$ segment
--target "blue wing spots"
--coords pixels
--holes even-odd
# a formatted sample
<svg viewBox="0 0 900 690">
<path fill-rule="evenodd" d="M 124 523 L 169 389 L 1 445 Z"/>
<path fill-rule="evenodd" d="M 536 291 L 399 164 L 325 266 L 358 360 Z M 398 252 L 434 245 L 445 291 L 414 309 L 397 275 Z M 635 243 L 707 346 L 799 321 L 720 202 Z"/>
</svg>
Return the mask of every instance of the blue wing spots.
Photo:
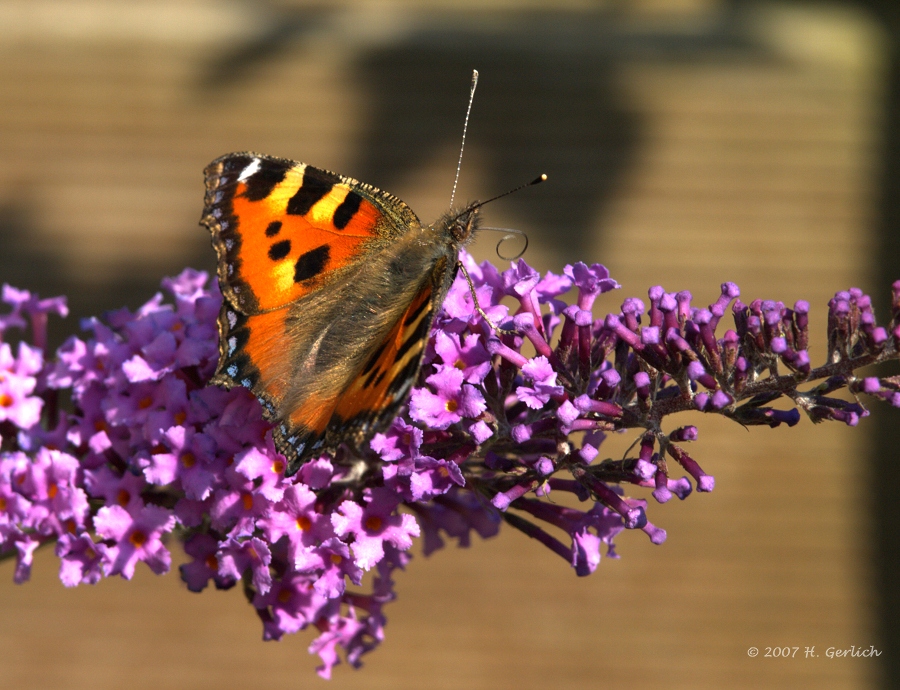
<svg viewBox="0 0 900 690">
<path fill-rule="evenodd" d="M 306 446 L 306 442 L 299 442 L 298 436 L 294 435 L 286 439 L 286 441 L 298 454 L 302 453 Z M 283 434 L 286 430 L 282 424 L 282 432 Z"/>
</svg>

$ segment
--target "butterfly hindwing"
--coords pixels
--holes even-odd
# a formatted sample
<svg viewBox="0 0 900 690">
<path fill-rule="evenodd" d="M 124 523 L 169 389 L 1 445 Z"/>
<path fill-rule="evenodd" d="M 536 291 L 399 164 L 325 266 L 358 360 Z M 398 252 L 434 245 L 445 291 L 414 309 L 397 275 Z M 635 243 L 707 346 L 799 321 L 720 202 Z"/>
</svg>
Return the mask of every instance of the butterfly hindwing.
<svg viewBox="0 0 900 690">
<path fill-rule="evenodd" d="M 289 471 L 326 450 L 333 451 L 342 442 L 358 445 L 373 433 L 384 428 L 398 412 L 416 378 L 446 278 L 447 261 L 437 261 L 432 273 L 421 285 L 402 311 L 398 310 L 393 322 L 388 324 L 379 338 L 372 339 L 361 357 L 357 357 L 353 368 L 334 370 L 343 374 L 342 380 L 329 388 L 307 392 L 298 405 L 288 407 L 292 410 L 275 429 L 276 446 L 289 460 Z"/>
</svg>

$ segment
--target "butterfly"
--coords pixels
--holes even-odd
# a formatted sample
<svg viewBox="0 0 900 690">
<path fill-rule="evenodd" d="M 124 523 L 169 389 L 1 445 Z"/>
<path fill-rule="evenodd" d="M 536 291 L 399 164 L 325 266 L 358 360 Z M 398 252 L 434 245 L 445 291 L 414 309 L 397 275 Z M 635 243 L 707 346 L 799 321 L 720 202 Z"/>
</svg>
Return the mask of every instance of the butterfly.
<svg viewBox="0 0 900 690">
<path fill-rule="evenodd" d="M 386 428 L 406 401 L 417 376 L 433 321 L 456 275 L 459 250 L 474 238 L 478 225 L 478 202 L 445 216 L 425 226 L 403 201 L 371 185 L 296 161 L 245 152 L 223 155 L 205 168 L 205 207 L 201 222 L 210 232 L 218 260 L 217 274 L 224 301 L 218 318 L 219 362 L 212 382 L 226 388 L 245 386 L 260 400 L 264 416 L 274 424 L 273 438 L 277 449 L 287 460 L 286 476 L 294 475 L 304 463 L 327 452 L 333 452 L 343 443 L 358 448 L 375 433 Z"/>
</svg>

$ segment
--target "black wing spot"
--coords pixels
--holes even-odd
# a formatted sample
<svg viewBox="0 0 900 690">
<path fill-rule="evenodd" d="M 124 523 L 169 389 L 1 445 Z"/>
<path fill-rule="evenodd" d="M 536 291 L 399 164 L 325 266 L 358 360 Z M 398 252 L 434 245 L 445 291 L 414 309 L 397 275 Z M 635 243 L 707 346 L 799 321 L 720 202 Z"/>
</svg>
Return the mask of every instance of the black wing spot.
<svg viewBox="0 0 900 690">
<path fill-rule="evenodd" d="M 327 174 L 323 171 L 308 166 L 304 173 L 302 185 L 288 202 L 286 212 L 291 215 L 306 215 L 317 202 L 327 195 L 339 180 L 337 176 Z"/>
<path fill-rule="evenodd" d="M 330 246 L 326 244 L 309 251 L 301 255 L 296 262 L 295 267 L 294 281 L 298 283 L 316 276 L 322 272 L 330 259 Z"/>
<path fill-rule="evenodd" d="M 333 224 L 337 229 L 342 230 L 347 226 L 359 209 L 362 201 L 362 197 L 351 190 L 347 195 L 344 200 L 336 209 L 333 216 Z"/>
<path fill-rule="evenodd" d="M 272 221 L 267 227 L 264 234 L 268 237 L 273 237 L 277 235 L 280 231 L 282 227 L 282 221 Z"/>
<path fill-rule="evenodd" d="M 268 255 L 272 261 L 277 261 L 286 257 L 290 252 L 291 248 L 291 244 L 290 240 L 283 240 L 274 244 L 269 248 Z"/>
<path fill-rule="evenodd" d="M 283 181 L 287 173 L 293 166 L 292 162 L 269 159 L 260 159 L 260 167 L 255 173 L 245 180 L 246 188 L 244 195 L 249 201 L 260 201 L 268 197 L 276 186 Z"/>
</svg>

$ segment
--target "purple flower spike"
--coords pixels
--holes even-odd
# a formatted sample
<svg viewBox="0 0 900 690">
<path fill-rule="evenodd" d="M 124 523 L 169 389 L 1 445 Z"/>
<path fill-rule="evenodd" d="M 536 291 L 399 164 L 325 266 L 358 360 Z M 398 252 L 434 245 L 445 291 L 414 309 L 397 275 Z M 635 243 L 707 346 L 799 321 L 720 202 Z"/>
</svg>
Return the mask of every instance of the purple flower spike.
<svg viewBox="0 0 900 690">
<path fill-rule="evenodd" d="M 690 291 L 685 290 L 679 292 L 674 296 L 677 304 L 678 322 L 683 323 L 690 319 L 691 313 L 691 307 L 692 295 Z"/>
<path fill-rule="evenodd" d="M 423 441 L 423 434 L 422 430 L 407 423 L 398 417 L 384 434 L 375 434 L 371 443 L 372 450 L 378 453 L 384 461 L 396 461 L 404 458 L 415 459 L 419 454 L 419 450 Z"/>
<path fill-rule="evenodd" d="M 708 309 L 693 307 L 691 294 L 652 287 L 647 300 L 625 298 L 620 313 L 593 315 L 595 297 L 618 286 L 603 266 L 579 263 L 543 277 L 522 260 L 503 272 L 462 252 L 485 322 L 462 275 L 454 281 L 439 312 L 405 408 L 390 425 L 367 437 L 375 417 L 355 416 L 346 444 L 303 465 L 292 477 L 285 477 L 286 460 L 277 452 L 259 401 L 245 389 L 226 390 L 206 384 L 217 368 L 221 294 L 202 272 L 185 270 L 138 310 L 121 309 L 85 322 L 83 338 L 70 338 L 55 354 L 45 350 L 47 316 L 65 313 L 65 304 L 6 287 L 1 295 L 9 310 L 0 320 L 0 551 L 16 556 L 15 582 L 27 580 L 37 547 L 55 542 L 61 581 L 68 587 L 114 575 L 131 578 L 139 561 L 161 574 L 171 565 L 166 543 L 181 538 L 189 558 L 180 573 L 190 591 L 242 584 L 262 623 L 265 640 L 313 627 L 317 636 L 309 647 L 322 658 L 321 676 L 343 660 L 354 666 L 385 637 L 385 605 L 395 597 L 391 573 L 409 563 L 413 539 L 423 533 L 426 555 L 452 541 L 467 547 L 473 534 L 493 536 L 502 522 L 541 543 L 584 577 L 598 568 L 603 548 L 615 559 L 613 538 L 624 529 L 641 529 L 657 545 L 667 533 L 649 521 L 646 500 L 624 490 L 649 493 L 660 503 L 714 489 L 714 481 L 680 445 L 698 440 L 696 427 L 679 425 L 671 416 L 694 408 L 748 425 L 796 425 L 803 409 L 813 421 L 833 420 L 855 425 L 869 413 L 858 399 L 865 395 L 900 407 L 900 376 L 859 376 L 859 370 L 900 358 L 900 280 L 894 285 L 892 321 L 878 324 L 870 297 L 857 288 L 837 292 L 829 304 L 827 357 L 817 365 L 809 360 L 809 303 L 756 299 L 744 304 L 734 283 L 722 283 L 720 296 Z M 622 456 L 601 451 L 606 432 L 624 432 L 637 442 Z M 392 403 L 369 390 L 359 401 L 361 412 Z M 502 300 L 511 296 L 519 302 L 513 320 Z M 552 494 L 577 498 L 579 508 L 567 507 Z M 732 330 L 718 329 L 731 304 Z M 389 386 L 377 394 L 401 397 L 403 390 Z M 670 477 L 674 465 L 673 457 L 687 476 Z M 389 371 L 399 382 L 411 369 Z M 847 388 L 853 402 L 832 394 Z M 340 439 L 341 424 L 328 431 Z M 780 398 L 789 409 L 770 406 Z"/>
<path fill-rule="evenodd" d="M 712 409 L 719 410 L 725 409 L 725 408 L 730 406 L 734 401 L 732 397 L 723 391 L 719 390 L 714 393 L 710 401 L 710 405 Z"/>
<path fill-rule="evenodd" d="M 563 352 L 571 350 L 576 340 L 577 333 L 576 316 L 583 312 L 576 305 L 572 305 L 565 308 L 562 312 L 565 317 L 563 328 L 560 335 L 558 349 Z"/>
<path fill-rule="evenodd" d="M 219 542 L 209 534 L 200 532 L 193 535 L 184 544 L 185 553 L 195 560 L 180 566 L 181 577 L 191 592 L 199 592 L 206 588 L 210 580 L 213 580 L 219 589 L 228 589 L 236 584 L 236 578 L 219 575 L 219 561 L 217 555 L 219 548 Z"/>
</svg>

